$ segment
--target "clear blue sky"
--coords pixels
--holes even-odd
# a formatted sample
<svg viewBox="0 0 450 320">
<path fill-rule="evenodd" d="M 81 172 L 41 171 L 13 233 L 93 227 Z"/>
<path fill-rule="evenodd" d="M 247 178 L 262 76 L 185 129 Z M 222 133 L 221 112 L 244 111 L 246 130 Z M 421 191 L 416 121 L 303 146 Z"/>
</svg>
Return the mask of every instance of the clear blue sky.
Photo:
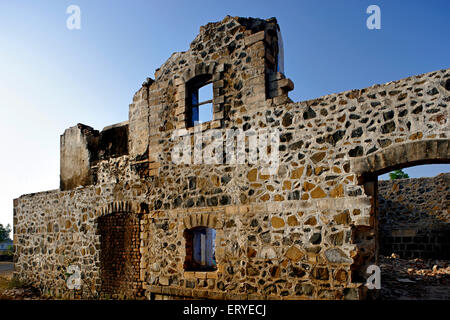
<svg viewBox="0 0 450 320">
<path fill-rule="evenodd" d="M 450 67 L 450 43 L 448 35 L 450 28 L 450 1 L 402 1 L 398 0 L 306 1 L 211 1 L 62 1 L 0 0 L 0 130 L 2 155 L 0 159 L 0 224 L 12 223 L 12 199 L 22 194 L 59 188 L 59 137 L 65 129 L 79 122 L 101 129 L 107 125 L 127 120 L 129 102 L 147 76 L 153 77 L 154 72 L 173 52 L 187 50 L 202 24 L 223 19 L 225 15 L 267 18 L 274 16 L 278 19 L 284 40 L 285 58 L 285 74 L 295 82 L 295 89 L 290 96 L 296 102 L 350 89 L 361 88 L 413 75 Z M 371 3 L 381 7 L 381 30 L 367 30 L 366 25 L 366 9 Z M 66 8 L 73 3 L 81 8 L 81 30 L 68 30 Z M 437 166 L 409 172 L 411 176 L 432 176 L 439 172 L 450 171 L 449 166 Z"/>
</svg>

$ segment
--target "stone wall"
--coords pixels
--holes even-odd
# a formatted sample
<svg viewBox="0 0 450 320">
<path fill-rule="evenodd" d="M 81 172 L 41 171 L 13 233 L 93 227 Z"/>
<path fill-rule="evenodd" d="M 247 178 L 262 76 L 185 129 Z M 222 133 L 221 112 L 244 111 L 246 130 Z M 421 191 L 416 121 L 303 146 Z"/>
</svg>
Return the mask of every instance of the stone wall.
<svg viewBox="0 0 450 320">
<path fill-rule="evenodd" d="M 448 123 L 450 82 L 450 70 L 442 70 L 364 89 L 328 95 L 314 100 L 294 103 L 287 97 L 293 83 L 277 70 L 278 42 L 278 26 L 275 19 L 266 20 L 226 17 L 223 21 L 203 26 L 187 52 L 174 53 L 155 75 L 155 80 L 149 78 L 137 92 L 129 108 L 128 137 L 128 153 L 110 156 L 94 162 L 91 167 L 96 177 L 83 187 L 64 191 L 58 190 L 22 196 L 14 201 L 15 255 L 17 276 L 60 295 L 76 294 L 67 289 L 65 270 L 72 263 L 82 268 L 83 284 L 80 295 L 97 296 L 102 292 L 101 259 L 102 241 L 98 232 L 99 217 L 120 213 L 140 215 L 140 280 L 146 298 L 188 297 L 222 299 L 360 299 L 365 297 L 364 275 L 366 266 L 376 262 L 377 243 L 374 184 L 375 175 L 406 163 L 443 162 L 450 160 Z M 192 163 L 176 164 L 172 152 L 182 143 L 183 150 L 195 152 L 196 133 L 226 135 L 227 128 L 247 133 L 246 142 L 259 131 L 269 129 L 279 134 L 279 167 L 269 174 L 265 165 L 250 160 L 258 151 L 246 155 L 245 162 L 239 163 L 225 160 L 216 164 Z M 186 250 L 184 231 L 197 226 L 216 228 L 217 271 L 193 272 L 184 270 Z M 189 80 L 208 73 L 213 78 L 213 120 L 191 128 L 186 126 L 187 88 Z M 212 137 L 203 139 L 203 147 L 217 147 Z"/>
<path fill-rule="evenodd" d="M 73 189 L 77 187 L 92 184 L 94 181 L 91 169 L 91 155 L 90 150 L 99 131 L 95 131 L 90 127 L 80 124 L 76 126 L 66 129 L 64 133 L 60 138 L 60 186 L 61 190 Z"/>
<path fill-rule="evenodd" d="M 60 190 L 66 190 L 74 189 L 78 187 L 91 185 L 97 183 L 97 165 L 99 161 L 115 158 L 124 155 L 128 155 L 128 121 L 106 127 L 101 131 L 95 130 L 91 127 L 82 124 L 66 129 L 64 133 L 60 138 Z"/>
<path fill-rule="evenodd" d="M 389 255 L 393 253 L 399 254 L 401 258 L 423 258 L 450 259 L 450 173 L 445 173 L 432 178 L 408 179 L 402 179 L 390 181 L 379 181 L 378 187 L 380 242 L 380 254 Z"/>
</svg>

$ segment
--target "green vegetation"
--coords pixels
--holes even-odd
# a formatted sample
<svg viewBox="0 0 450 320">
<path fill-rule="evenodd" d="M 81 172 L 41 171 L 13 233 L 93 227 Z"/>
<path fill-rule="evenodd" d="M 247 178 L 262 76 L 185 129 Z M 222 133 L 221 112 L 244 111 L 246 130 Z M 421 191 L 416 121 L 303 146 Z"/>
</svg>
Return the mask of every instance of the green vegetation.
<svg viewBox="0 0 450 320">
<path fill-rule="evenodd" d="M 389 174 L 390 180 L 400 179 L 404 179 L 409 178 L 409 175 L 402 170 L 400 169 L 401 170 L 396 170 L 390 173 Z"/>
<path fill-rule="evenodd" d="M 0 242 L 9 239 L 9 236 L 11 232 L 11 226 L 8 224 L 5 228 L 1 223 L 0 226 Z"/>
</svg>

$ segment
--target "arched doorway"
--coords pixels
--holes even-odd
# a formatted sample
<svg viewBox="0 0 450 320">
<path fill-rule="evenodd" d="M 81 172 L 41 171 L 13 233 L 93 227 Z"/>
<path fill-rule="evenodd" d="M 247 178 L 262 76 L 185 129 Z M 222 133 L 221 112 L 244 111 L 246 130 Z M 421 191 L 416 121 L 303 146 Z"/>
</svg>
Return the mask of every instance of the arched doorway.
<svg viewBox="0 0 450 320">
<path fill-rule="evenodd" d="M 364 231 L 375 235 L 376 247 L 374 261 L 381 269 L 382 284 L 381 299 L 449 299 L 450 277 L 446 272 L 450 243 L 449 238 L 450 226 L 448 193 L 450 174 L 443 174 L 429 179 L 406 179 L 395 181 L 378 181 L 378 177 L 394 170 L 427 164 L 439 164 L 450 163 L 450 141 L 442 139 L 410 142 L 382 150 L 369 156 L 355 159 L 352 165 L 367 195 L 371 197 L 371 203 L 374 214 L 373 229 Z M 445 273 L 433 279 L 429 276 L 437 274 L 437 269 L 445 267 Z M 445 261 L 442 265 L 436 260 Z"/>
<path fill-rule="evenodd" d="M 135 297 L 141 294 L 142 288 L 142 283 L 140 280 L 140 261 L 141 257 L 140 250 L 140 215 L 124 211 L 109 213 L 99 217 L 97 221 L 97 230 L 100 237 L 100 272 L 101 284 L 100 291 L 102 295 L 109 295 L 113 298 L 126 298 Z"/>
</svg>

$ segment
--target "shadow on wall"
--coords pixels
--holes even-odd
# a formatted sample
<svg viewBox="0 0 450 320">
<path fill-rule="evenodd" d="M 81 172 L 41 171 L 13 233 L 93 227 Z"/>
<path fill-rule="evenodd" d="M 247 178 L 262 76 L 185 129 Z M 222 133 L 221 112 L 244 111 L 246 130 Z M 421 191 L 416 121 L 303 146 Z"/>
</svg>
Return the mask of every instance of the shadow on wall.
<svg viewBox="0 0 450 320">
<path fill-rule="evenodd" d="M 381 255 L 399 254 L 401 258 L 450 259 L 450 233 L 449 208 L 450 173 L 445 173 L 432 178 L 404 179 L 389 181 L 379 181 L 378 204 L 380 251 Z"/>
</svg>

